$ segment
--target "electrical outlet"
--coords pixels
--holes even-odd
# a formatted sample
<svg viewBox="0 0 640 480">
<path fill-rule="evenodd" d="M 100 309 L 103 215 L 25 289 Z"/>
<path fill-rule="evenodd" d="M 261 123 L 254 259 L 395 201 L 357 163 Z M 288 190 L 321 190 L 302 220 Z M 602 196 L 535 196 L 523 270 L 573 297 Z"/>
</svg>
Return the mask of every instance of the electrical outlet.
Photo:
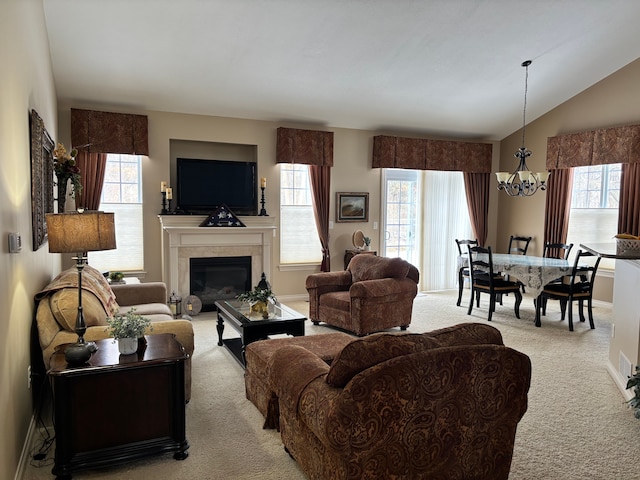
<svg viewBox="0 0 640 480">
<path fill-rule="evenodd" d="M 29 365 L 27 370 L 28 374 L 28 389 L 31 389 L 32 383 L 32 375 L 31 366 Z"/>
</svg>

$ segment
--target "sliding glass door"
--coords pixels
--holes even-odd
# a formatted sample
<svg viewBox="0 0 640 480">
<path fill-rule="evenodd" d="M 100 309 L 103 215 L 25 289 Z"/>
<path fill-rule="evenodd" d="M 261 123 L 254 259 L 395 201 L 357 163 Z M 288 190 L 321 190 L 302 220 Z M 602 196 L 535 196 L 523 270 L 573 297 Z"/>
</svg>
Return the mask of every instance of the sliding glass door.
<svg viewBox="0 0 640 480">
<path fill-rule="evenodd" d="M 382 200 L 382 211 L 383 212 L 381 254 L 388 257 L 401 257 L 419 268 L 421 276 L 420 289 L 424 291 L 449 289 L 457 287 L 457 260 L 458 252 L 455 239 L 472 238 L 472 231 L 467 207 L 463 176 L 461 172 L 421 171 L 394 169 L 386 169 L 383 173 Z"/>
<path fill-rule="evenodd" d="M 400 257 L 417 266 L 419 262 L 420 255 L 419 246 L 419 233 L 420 181 L 419 171 L 395 169 L 385 169 L 383 175 L 383 190 L 382 194 L 383 200 L 383 224 L 382 255 L 389 257 Z"/>
</svg>

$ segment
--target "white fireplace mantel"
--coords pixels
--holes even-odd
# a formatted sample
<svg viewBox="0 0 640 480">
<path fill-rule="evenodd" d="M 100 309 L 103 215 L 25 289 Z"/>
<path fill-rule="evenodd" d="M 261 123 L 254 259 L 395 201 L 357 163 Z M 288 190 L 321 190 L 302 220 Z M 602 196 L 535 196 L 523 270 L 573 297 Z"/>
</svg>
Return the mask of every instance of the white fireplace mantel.
<svg viewBox="0 0 640 480">
<path fill-rule="evenodd" d="M 276 218 L 268 216 L 237 217 L 247 226 L 243 227 L 198 227 L 208 216 L 182 215 L 158 215 L 162 231 L 162 266 L 163 278 L 169 292 L 175 292 L 184 297 L 190 294 L 189 259 L 196 257 L 219 257 L 252 256 L 252 285 L 257 285 L 263 272 L 271 279 L 273 239 L 276 233 Z"/>
</svg>

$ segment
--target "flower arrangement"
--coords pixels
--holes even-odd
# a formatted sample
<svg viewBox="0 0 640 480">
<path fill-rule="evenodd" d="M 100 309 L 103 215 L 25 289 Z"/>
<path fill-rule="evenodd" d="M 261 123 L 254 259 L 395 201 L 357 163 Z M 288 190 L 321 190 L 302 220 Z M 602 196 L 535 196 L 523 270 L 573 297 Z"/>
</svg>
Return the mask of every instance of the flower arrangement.
<svg viewBox="0 0 640 480">
<path fill-rule="evenodd" d="M 108 326 L 105 330 L 115 339 L 130 338 L 138 338 L 142 336 L 147 328 L 153 330 L 150 320 L 134 312 L 137 310 L 132 308 L 124 314 L 117 314 L 112 317 L 107 319 Z"/>
<path fill-rule="evenodd" d="M 72 187 L 71 197 L 73 198 L 82 191 L 82 187 L 80 171 L 79 167 L 77 166 L 76 159 L 78 152 L 75 148 L 68 152 L 62 143 L 57 143 L 57 145 L 53 152 L 54 160 L 54 170 L 58 180 L 58 185 L 66 185 L 67 181 L 71 179 Z"/>
<path fill-rule="evenodd" d="M 257 286 L 252 290 L 239 294 L 236 298 L 241 301 L 250 302 L 262 302 L 277 301 L 270 288 L 261 288 Z"/>
</svg>

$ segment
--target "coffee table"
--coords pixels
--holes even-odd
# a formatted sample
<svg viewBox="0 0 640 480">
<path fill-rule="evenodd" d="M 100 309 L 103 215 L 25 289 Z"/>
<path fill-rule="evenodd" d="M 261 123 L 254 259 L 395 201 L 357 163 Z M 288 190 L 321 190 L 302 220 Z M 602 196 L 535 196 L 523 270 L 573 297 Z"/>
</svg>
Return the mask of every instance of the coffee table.
<svg viewBox="0 0 640 480">
<path fill-rule="evenodd" d="M 281 303 L 269 304 L 269 318 L 265 319 L 260 315 L 250 312 L 250 307 L 248 303 L 234 300 L 222 300 L 214 302 L 218 313 L 217 329 L 219 346 L 226 346 L 243 368 L 246 366 L 245 347 L 252 342 L 266 338 L 270 335 L 285 334 L 296 336 L 304 336 L 306 317 Z M 230 325 L 240 334 L 239 338 L 223 339 L 223 334 L 225 322 Z"/>
</svg>

